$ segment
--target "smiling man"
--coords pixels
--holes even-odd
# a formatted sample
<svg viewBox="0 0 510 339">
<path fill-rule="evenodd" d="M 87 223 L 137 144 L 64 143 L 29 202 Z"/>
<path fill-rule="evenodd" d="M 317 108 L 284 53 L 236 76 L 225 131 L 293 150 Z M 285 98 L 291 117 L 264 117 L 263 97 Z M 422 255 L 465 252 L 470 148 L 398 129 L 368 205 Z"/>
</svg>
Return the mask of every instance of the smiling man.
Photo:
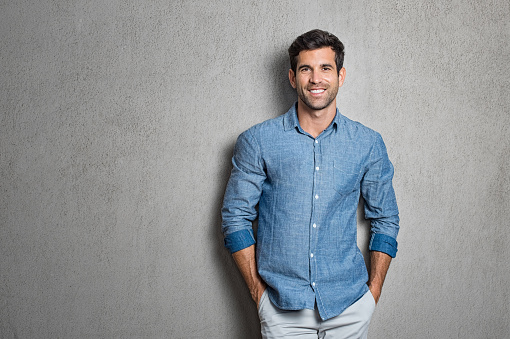
<svg viewBox="0 0 510 339">
<path fill-rule="evenodd" d="M 240 135 L 235 146 L 232 171 L 226 190 L 222 212 L 222 229 L 225 236 L 225 245 L 231 252 L 258 308 L 263 338 L 366 338 L 371 317 L 379 298 L 391 258 L 396 256 L 399 225 L 398 210 L 392 183 L 393 169 L 380 134 L 343 116 L 336 107 L 336 96 L 345 79 L 346 71 L 343 67 L 344 47 L 337 37 L 325 31 L 313 30 L 298 37 L 289 48 L 290 65 L 289 80 L 297 92 L 298 100 L 286 114 L 254 126 Z M 360 195 L 365 199 L 365 217 L 371 220 L 370 259 L 370 272 L 367 272 L 363 257 L 357 245 L 357 222 L 356 213 Z M 253 235 L 252 222 L 258 217 L 257 241 Z"/>
</svg>

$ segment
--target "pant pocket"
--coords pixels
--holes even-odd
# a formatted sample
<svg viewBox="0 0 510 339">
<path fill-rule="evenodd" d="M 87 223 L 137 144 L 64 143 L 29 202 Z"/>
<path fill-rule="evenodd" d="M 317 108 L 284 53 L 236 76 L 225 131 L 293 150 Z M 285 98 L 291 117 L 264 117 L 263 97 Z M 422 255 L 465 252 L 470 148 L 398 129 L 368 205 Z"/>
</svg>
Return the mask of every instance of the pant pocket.
<svg viewBox="0 0 510 339">
<path fill-rule="evenodd" d="M 376 306 L 375 297 L 374 299 L 373 295 L 369 289 L 367 293 L 368 294 L 371 304 L 372 310 L 372 314 L 374 311 Z"/>
<path fill-rule="evenodd" d="M 267 294 L 268 293 L 267 288 L 266 288 L 262 295 L 258 305 L 258 311 L 260 316 L 260 311 L 262 308 L 263 304 L 264 304 L 266 299 L 268 299 Z"/>
</svg>

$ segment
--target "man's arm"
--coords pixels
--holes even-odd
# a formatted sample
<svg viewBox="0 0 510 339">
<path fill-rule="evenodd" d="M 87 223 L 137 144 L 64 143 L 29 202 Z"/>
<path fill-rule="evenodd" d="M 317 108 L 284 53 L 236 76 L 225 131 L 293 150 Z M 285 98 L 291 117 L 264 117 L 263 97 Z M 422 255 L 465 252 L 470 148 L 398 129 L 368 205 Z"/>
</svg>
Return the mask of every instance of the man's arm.
<svg viewBox="0 0 510 339">
<path fill-rule="evenodd" d="M 398 209 L 392 184 L 393 172 L 393 167 L 388 157 L 384 143 L 380 135 L 377 135 L 376 141 L 371 151 L 368 169 L 364 176 L 362 183 L 362 192 L 365 202 L 365 217 L 371 220 L 371 238 L 369 243 L 370 257 L 370 268 L 368 284 L 377 304 L 379 300 L 385 277 L 390 265 L 391 259 L 396 256 L 398 244 L 396 240 L 399 229 L 399 224 Z"/>
<path fill-rule="evenodd" d="M 370 271 L 369 275 L 368 286 L 375 300 L 376 304 L 378 303 L 381 293 L 386 274 L 389 268 L 392 257 L 387 254 L 382 252 L 374 251 L 370 251 Z"/>
<path fill-rule="evenodd" d="M 227 185 L 222 211 L 222 229 L 225 236 L 225 245 L 231 253 L 250 291 L 253 300 L 258 304 L 266 286 L 258 273 L 255 252 L 255 239 L 253 233 L 252 224 L 257 216 L 256 206 L 261 196 L 263 182 L 266 178 L 263 163 L 258 144 L 250 130 L 240 134 L 236 144 L 232 161 L 233 167 L 229 181 Z"/>
<path fill-rule="evenodd" d="M 232 254 L 233 257 L 248 287 L 252 298 L 258 306 L 263 293 L 266 289 L 266 285 L 258 273 L 257 268 L 255 256 L 255 245 L 251 245 L 251 246 L 243 249 Z"/>
</svg>

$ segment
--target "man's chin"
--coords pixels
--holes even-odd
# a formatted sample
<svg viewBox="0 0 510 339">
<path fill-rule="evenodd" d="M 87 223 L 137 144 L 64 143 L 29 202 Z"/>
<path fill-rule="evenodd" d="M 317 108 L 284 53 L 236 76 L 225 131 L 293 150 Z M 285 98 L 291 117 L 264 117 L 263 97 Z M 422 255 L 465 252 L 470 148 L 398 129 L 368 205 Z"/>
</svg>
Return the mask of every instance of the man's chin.
<svg viewBox="0 0 510 339">
<path fill-rule="evenodd" d="M 333 101 L 325 103 L 324 102 L 320 103 L 321 102 L 314 103 L 307 100 L 308 101 L 303 101 L 303 102 L 309 109 L 318 111 L 321 110 L 322 110 L 330 106 L 332 102 Z"/>
<path fill-rule="evenodd" d="M 305 106 L 311 110 L 319 111 L 324 109 L 328 107 L 333 103 L 336 96 L 332 97 L 320 98 L 311 98 L 302 94 L 303 95 L 298 95 L 300 100 Z"/>
</svg>

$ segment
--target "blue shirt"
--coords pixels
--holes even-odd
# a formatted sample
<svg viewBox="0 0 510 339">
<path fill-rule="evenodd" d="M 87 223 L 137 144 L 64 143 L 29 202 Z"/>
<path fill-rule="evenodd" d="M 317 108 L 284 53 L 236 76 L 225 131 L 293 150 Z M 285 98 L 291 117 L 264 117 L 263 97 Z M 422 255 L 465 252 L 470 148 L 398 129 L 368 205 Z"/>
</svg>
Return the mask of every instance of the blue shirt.
<svg viewBox="0 0 510 339">
<path fill-rule="evenodd" d="M 396 238 L 399 228 L 398 210 L 392 183 L 393 169 L 380 134 L 337 113 L 330 126 L 315 139 L 299 126 L 295 104 L 286 114 L 254 126 L 241 134 L 237 140 L 232 161 L 233 167 L 226 190 L 222 211 L 222 229 L 225 236 L 225 246 L 233 253 L 256 243 L 251 223 L 258 217 L 256 257 L 259 274 L 267 284 L 268 296 L 277 307 L 288 310 L 314 309 L 316 303 L 321 319 L 326 320 L 340 314 L 368 291 L 368 275 L 363 257 L 357 245 L 357 208 L 361 193 L 365 202 L 364 208 L 366 218 L 371 220 L 370 250 L 384 252 L 394 257 L 397 250 Z"/>
</svg>

